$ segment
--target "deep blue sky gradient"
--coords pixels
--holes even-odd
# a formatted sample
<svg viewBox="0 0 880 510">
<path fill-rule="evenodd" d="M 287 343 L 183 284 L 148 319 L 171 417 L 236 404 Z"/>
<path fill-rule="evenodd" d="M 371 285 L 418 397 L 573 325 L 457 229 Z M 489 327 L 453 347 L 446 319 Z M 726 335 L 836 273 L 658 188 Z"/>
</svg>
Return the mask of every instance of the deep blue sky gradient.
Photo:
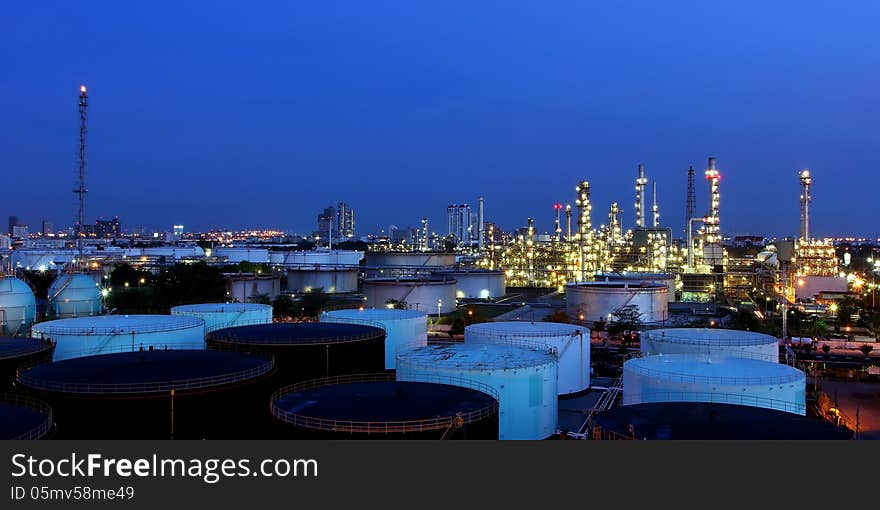
<svg viewBox="0 0 880 510">
<path fill-rule="evenodd" d="M 84 82 L 91 92 L 87 218 L 119 215 L 126 226 L 271 227 L 309 232 L 321 207 L 343 200 L 355 207 L 360 234 L 395 225 L 415 225 L 426 214 L 435 230 L 445 232 L 445 205 L 486 199 L 487 219 L 513 229 L 535 216 L 539 230 L 552 229 L 553 202 L 573 203 L 575 182 L 585 178 L 593 184 L 594 224 L 606 223 L 609 202 L 621 202 L 627 227 L 633 224 L 633 182 L 638 162 L 658 181 L 662 221 L 682 231 L 687 167 L 693 162 L 700 178 L 708 156 L 716 156 L 722 173 L 722 227 L 725 233 L 797 234 L 798 224 L 797 170 L 809 166 L 815 175 L 813 218 L 816 234 L 879 234 L 876 214 L 880 105 L 880 3 L 873 1 L 821 2 L 798 1 L 540 2 L 499 1 L 371 2 L 19 2 L 6 5 L 0 21 L 0 93 L 5 100 L 0 131 L 0 185 L 5 190 L 0 215 L 17 214 L 35 228 L 43 217 L 65 226 L 75 214 L 73 189 L 76 172 L 78 86 Z M 698 179 L 698 213 L 707 209 L 706 184 Z"/>
</svg>

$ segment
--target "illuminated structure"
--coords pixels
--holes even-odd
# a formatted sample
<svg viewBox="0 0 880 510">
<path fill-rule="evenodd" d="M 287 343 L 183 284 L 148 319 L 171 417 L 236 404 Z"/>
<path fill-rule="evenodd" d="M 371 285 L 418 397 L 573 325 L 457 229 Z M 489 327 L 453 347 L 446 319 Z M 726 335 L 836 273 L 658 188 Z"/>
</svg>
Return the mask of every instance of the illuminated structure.
<svg viewBox="0 0 880 510">
<path fill-rule="evenodd" d="M 645 205 L 644 188 L 648 181 L 645 175 L 644 165 L 640 164 L 638 166 L 638 176 L 636 180 L 636 199 L 635 203 L 636 221 L 636 227 L 645 227 L 646 223 L 644 218 L 645 210 Z"/>
<path fill-rule="evenodd" d="M 705 173 L 706 178 L 709 184 L 710 204 L 709 212 L 703 220 L 704 226 L 702 239 L 703 243 L 703 256 L 705 264 L 713 268 L 719 266 L 723 266 L 723 251 L 721 247 L 720 218 L 720 198 L 719 183 L 721 179 L 721 175 L 716 166 L 714 157 L 709 157 L 708 162 L 708 167 Z"/>
<path fill-rule="evenodd" d="M 809 169 L 805 169 L 800 173 L 801 191 L 800 199 L 801 207 L 800 239 L 805 242 L 810 242 L 809 223 L 809 205 L 811 201 L 811 188 L 812 180 Z"/>
<path fill-rule="evenodd" d="M 76 226 L 77 248 L 79 257 L 82 258 L 82 243 L 85 209 L 85 195 L 87 192 L 85 185 L 86 163 L 86 147 L 88 98 L 85 85 L 80 87 L 79 107 L 80 121 L 79 141 L 80 139 L 79 152 L 79 180 L 78 187 L 72 191 L 78 196 L 79 207 Z"/>
</svg>

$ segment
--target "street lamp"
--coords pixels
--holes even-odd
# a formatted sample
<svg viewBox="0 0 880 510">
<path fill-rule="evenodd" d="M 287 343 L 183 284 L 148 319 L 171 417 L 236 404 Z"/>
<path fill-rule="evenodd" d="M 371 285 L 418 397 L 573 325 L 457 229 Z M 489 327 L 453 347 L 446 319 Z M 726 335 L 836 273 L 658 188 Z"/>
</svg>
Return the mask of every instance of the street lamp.
<svg viewBox="0 0 880 510">
<path fill-rule="evenodd" d="M 438 322 L 440 319 L 442 303 L 442 299 L 438 299 L 437 305 L 438 309 Z"/>
</svg>

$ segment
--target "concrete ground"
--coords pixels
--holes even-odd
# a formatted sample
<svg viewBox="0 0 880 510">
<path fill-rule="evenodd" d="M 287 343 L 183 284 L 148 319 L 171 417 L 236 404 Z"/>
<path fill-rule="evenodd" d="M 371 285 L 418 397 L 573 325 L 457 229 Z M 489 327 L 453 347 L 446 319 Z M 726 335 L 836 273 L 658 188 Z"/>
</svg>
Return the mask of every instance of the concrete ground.
<svg viewBox="0 0 880 510">
<path fill-rule="evenodd" d="M 855 423 L 858 411 L 859 437 L 866 440 L 880 440 L 880 383 L 872 382 L 858 382 L 821 380 L 821 390 L 828 394 L 832 401 L 837 400 L 841 412 L 851 421 Z"/>
</svg>

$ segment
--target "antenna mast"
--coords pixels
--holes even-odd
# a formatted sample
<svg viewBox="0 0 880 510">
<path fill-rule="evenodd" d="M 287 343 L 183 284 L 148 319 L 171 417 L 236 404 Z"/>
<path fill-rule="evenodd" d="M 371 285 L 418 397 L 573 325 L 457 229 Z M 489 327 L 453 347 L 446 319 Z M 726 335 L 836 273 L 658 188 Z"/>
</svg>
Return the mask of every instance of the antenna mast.
<svg viewBox="0 0 880 510">
<path fill-rule="evenodd" d="M 78 257 L 80 264 L 83 254 L 83 248 L 82 244 L 84 217 L 85 197 L 87 190 L 85 186 L 86 166 L 86 147 L 88 98 L 85 85 L 80 86 L 79 108 L 80 118 L 80 123 L 79 172 L 79 181 L 78 188 L 72 191 L 78 195 L 79 202 L 76 229 Z"/>
</svg>

